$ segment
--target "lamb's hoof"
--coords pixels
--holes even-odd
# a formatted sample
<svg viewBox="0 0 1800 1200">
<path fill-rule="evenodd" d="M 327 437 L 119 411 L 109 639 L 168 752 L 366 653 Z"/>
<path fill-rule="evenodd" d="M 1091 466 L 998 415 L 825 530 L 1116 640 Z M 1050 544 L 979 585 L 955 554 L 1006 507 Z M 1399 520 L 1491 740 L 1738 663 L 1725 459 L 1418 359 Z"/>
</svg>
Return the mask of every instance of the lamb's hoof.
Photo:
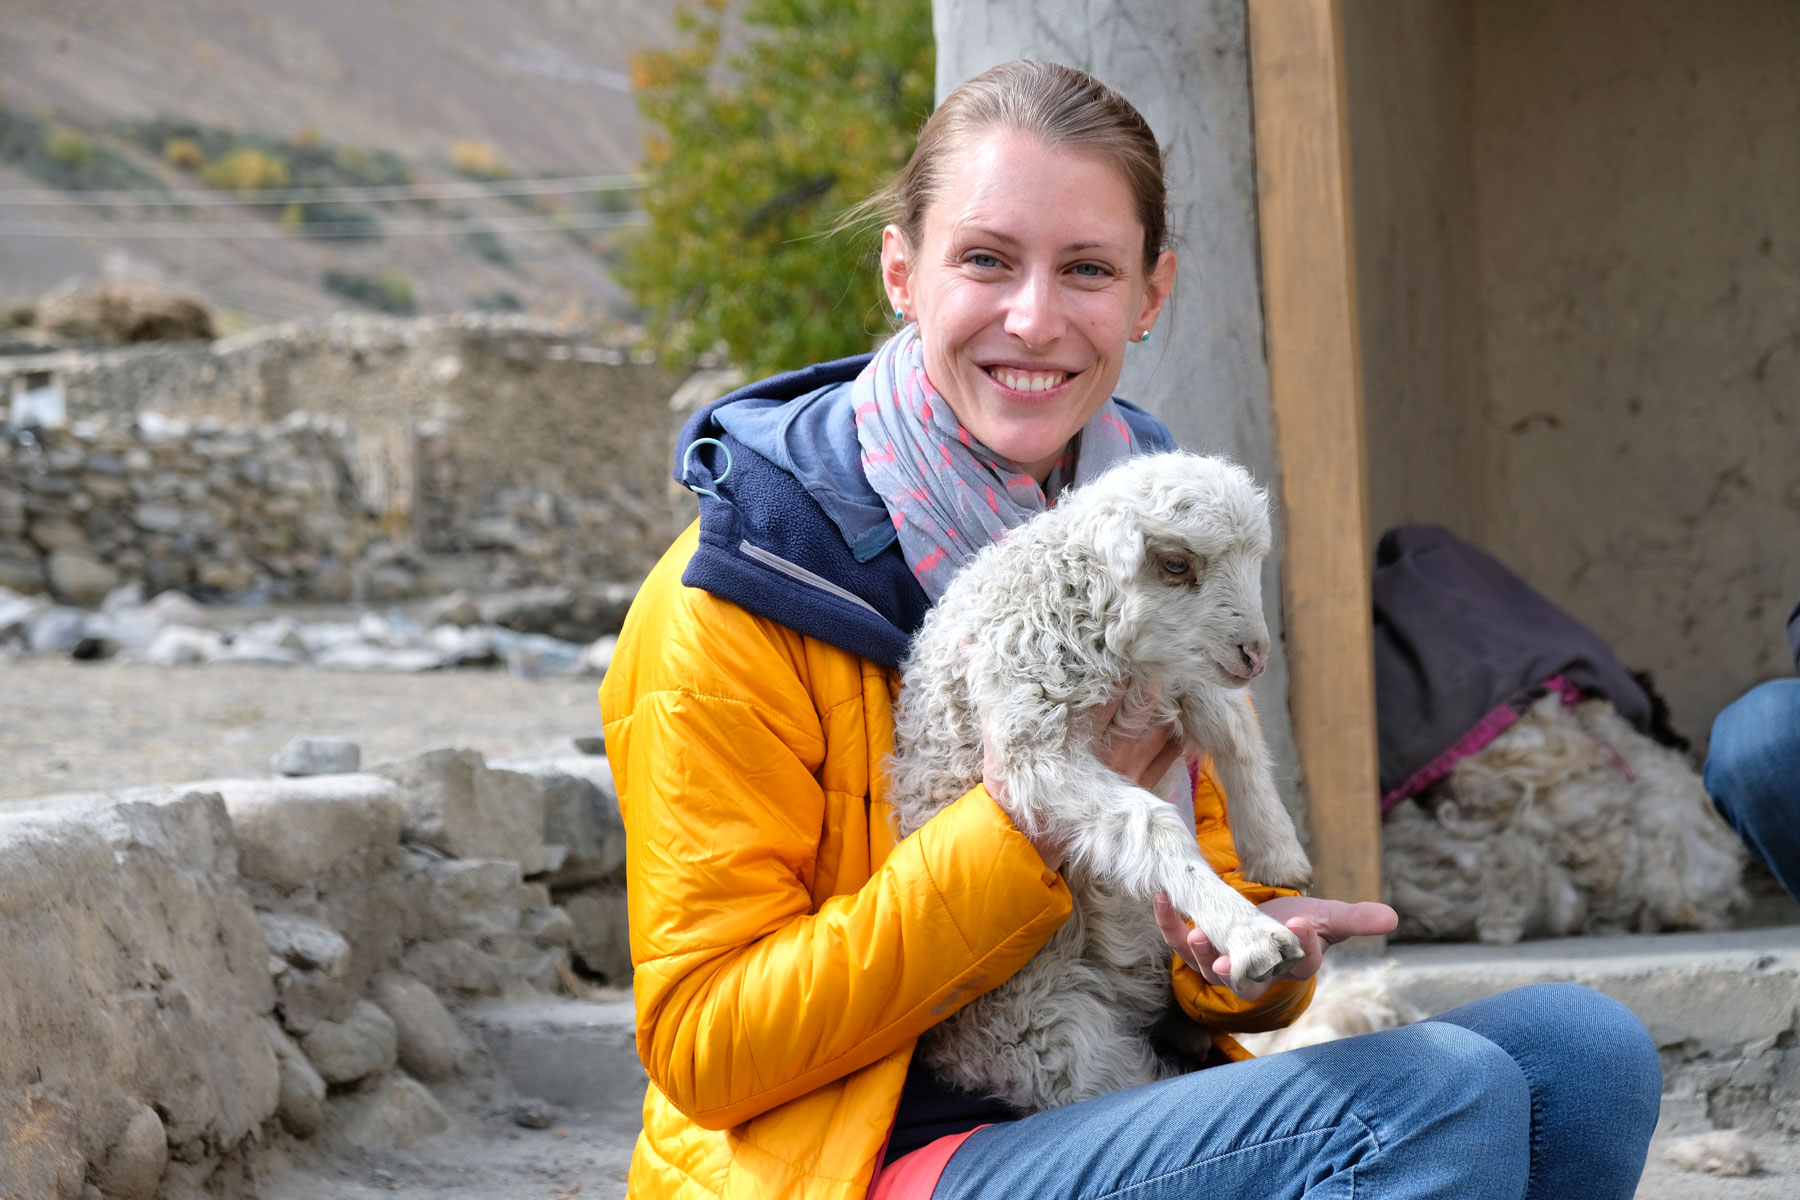
<svg viewBox="0 0 1800 1200">
<path fill-rule="evenodd" d="M 1312 884 L 1312 867 L 1306 854 L 1296 841 L 1293 845 L 1262 848 L 1260 852 L 1241 848 L 1240 873 L 1246 880 L 1305 892 Z"/>
<path fill-rule="evenodd" d="M 1263 917 L 1257 923 L 1243 926 L 1228 939 L 1228 951 L 1231 961 L 1231 981 L 1234 988 L 1249 982 L 1265 982 L 1284 971 L 1292 964 L 1304 958 L 1304 950 L 1296 934 L 1282 925 Z"/>
</svg>

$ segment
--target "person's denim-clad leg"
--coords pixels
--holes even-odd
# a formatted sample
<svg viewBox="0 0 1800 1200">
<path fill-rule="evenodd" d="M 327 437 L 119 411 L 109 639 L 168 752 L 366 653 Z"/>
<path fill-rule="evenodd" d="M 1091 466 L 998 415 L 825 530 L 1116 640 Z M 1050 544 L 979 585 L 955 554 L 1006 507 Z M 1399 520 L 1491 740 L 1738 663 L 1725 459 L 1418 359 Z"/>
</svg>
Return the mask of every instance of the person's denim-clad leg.
<svg viewBox="0 0 1800 1200">
<path fill-rule="evenodd" d="M 1751 851 L 1795 899 L 1800 900 L 1800 678 L 1784 678 L 1758 685 L 1721 712 L 1714 722 L 1703 779 L 1715 806 Z"/>
<path fill-rule="evenodd" d="M 1640 1023 L 1624 1007 L 1585 989 L 1546 985 L 1505 993 L 1427 1022 L 1212 1069 L 979 1130 L 951 1158 L 934 1193 L 935 1200 L 1058 1198 L 1065 1200 L 1171 1200 L 1176 1197 L 1241 1200 L 1375 1196 L 1390 1200 L 1430 1197 L 1488 1200 L 1573 1196 L 1627 1200 L 1635 1190 L 1657 1114 L 1662 1079 L 1654 1048 Z"/>
</svg>

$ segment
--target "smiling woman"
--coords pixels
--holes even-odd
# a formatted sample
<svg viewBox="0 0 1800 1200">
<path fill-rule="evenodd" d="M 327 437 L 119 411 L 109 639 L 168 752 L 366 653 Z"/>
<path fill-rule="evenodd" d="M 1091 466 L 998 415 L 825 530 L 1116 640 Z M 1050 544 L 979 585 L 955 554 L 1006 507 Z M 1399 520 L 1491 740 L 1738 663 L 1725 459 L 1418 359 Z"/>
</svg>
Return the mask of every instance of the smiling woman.
<svg viewBox="0 0 1800 1200">
<path fill-rule="evenodd" d="M 627 873 L 639 1055 L 650 1081 L 630 1186 L 633 1196 L 908 1197 L 1292 1196 L 1360 1191 L 1392 1197 L 1629 1196 L 1656 1116 L 1661 1070 L 1643 1027 L 1610 999 L 1576 990 L 1514 994 L 1424 1025 L 1250 1063 L 1229 1033 L 1281 1027 L 1303 1011 L 1327 946 L 1394 926 L 1391 908 L 1298 896 L 1240 872 L 1225 797 L 1208 759 L 1170 773 L 1181 749 L 1166 729 L 1118 728 L 1116 700 L 1095 718 L 1111 770 L 1152 791 L 1167 772 L 1190 783 L 1173 798 L 1223 881 L 1296 934 L 1305 956 L 1266 984 L 1230 985 L 1228 961 L 1165 906 L 1141 917 L 1168 948 L 1167 1018 L 1155 1027 L 1170 1078 L 1035 1114 L 948 1085 L 914 1055 L 921 1034 L 1016 974 L 1071 917 L 1060 847 L 1029 839 L 1008 815 L 1004 777 L 976 786 L 898 839 L 886 772 L 901 665 L 925 616 L 963 563 L 1116 462 L 1174 444 L 1161 422 L 1113 394 L 1128 347 L 1155 324 L 1172 286 L 1161 151 L 1143 118 L 1115 89 L 1070 67 L 1015 61 L 954 89 L 926 124 L 907 168 L 868 208 L 884 217 L 881 282 L 903 325 L 875 354 L 807 367 L 747 387 L 694 414 L 679 440 L 676 475 L 700 496 L 700 515 L 643 584 L 599 697 L 628 840 Z M 1172 587 L 1200 566 L 1172 554 L 1158 568 Z M 1027 1038 L 1004 1053 L 1044 1053 Z"/>
</svg>

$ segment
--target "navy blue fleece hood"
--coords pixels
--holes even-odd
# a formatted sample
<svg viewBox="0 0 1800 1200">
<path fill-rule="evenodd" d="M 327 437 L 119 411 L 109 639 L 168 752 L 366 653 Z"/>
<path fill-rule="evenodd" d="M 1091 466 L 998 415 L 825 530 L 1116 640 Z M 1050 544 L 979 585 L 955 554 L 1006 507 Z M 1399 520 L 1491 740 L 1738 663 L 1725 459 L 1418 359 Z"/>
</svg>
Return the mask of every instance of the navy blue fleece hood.
<svg viewBox="0 0 1800 1200">
<path fill-rule="evenodd" d="M 712 593 L 790 628 L 889 667 L 898 668 L 931 603 L 903 558 L 888 510 L 863 475 L 848 387 L 873 356 L 864 354 L 785 373 L 744 387 L 699 410 L 683 427 L 676 444 L 675 478 L 700 495 L 700 544 L 683 573 L 683 583 Z M 1159 420 L 1133 405 L 1119 400 L 1123 416 L 1147 451 L 1172 450 L 1175 441 Z"/>
</svg>

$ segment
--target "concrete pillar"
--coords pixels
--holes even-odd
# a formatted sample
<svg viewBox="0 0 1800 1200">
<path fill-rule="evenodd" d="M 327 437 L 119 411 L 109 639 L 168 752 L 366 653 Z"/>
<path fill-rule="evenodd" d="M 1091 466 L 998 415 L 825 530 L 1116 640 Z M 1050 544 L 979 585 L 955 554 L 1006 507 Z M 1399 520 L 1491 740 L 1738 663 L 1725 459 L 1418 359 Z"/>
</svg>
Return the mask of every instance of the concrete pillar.
<svg viewBox="0 0 1800 1200">
<path fill-rule="evenodd" d="M 1148 344 L 1133 347 L 1119 393 L 1157 412 L 1188 449 L 1231 456 L 1250 469 L 1276 499 L 1280 494 L 1268 386 L 1259 273 L 1254 156 L 1244 0 L 934 0 L 938 97 L 963 80 L 1005 60 L 1031 58 L 1060 62 L 1088 71 L 1122 91 L 1143 113 L 1167 152 L 1172 232 L 1180 266 L 1174 298 Z M 1264 569 L 1264 596 L 1274 647 L 1269 668 L 1256 687 L 1258 709 L 1290 811 L 1303 818 L 1304 802 L 1287 707 L 1287 668 L 1282 646 L 1280 564 L 1281 514 L 1276 504 L 1277 551 Z"/>
</svg>

